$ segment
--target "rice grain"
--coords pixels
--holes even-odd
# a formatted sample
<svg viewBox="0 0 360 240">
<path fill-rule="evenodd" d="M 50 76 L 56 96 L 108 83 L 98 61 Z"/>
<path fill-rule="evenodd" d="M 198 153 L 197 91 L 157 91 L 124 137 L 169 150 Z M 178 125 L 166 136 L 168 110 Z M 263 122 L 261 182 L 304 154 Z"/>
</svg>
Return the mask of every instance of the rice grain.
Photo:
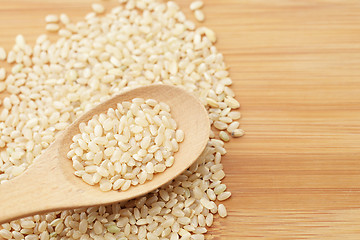
<svg viewBox="0 0 360 240">
<path fill-rule="evenodd" d="M 45 22 L 48 23 L 55 23 L 59 22 L 59 17 L 57 15 L 53 14 L 50 14 L 45 17 Z"/>
<path fill-rule="evenodd" d="M 205 20 L 205 16 L 203 12 L 204 11 L 199 10 L 195 10 L 194 13 L 195 19 L 200 22 L 203 22 Z"/>
<path fill-rule="evenodd" d="M 105 9 L 105 7 L 101 4 L 95 3 L 94 2 L 91 6 L 94 12 L 95 12 L 99 14 L 104 13 Z"/>
<path fill-rule="evenodd" d="M 205 27 L 196 28 L 195 24 L 187 19 L 174 2 L 161 3 L 151 0 L 126 1 L 99 18 L 95 12 L 89 14 L 80 22 L 72 24 L 65 14 L 60 15 L 61 30 L 55 29 L 61 37 L 55 43 L 51 42 L 45 34 L 38 37 L 34 47 L 29 46 L 23 37 L 17 37 L 15 46 L 5 56 L 13 69 L 5 75 L 5 81 L 0 81 L 0 91 L 7 91 L 9 95 L 0 114 L 2 128 L 0 141 L 2 166 L 0 176 L 0 184 L 12 179 L 16 175 L 31 165 L 35 157 L 43 152 L 61 131 L 85 111 L 123 90 L 134 87 L 156 83 L 177 85 L 195 94 L 207 109 L 213 126 L 216 120 L 227 125 L 225 129 L 235 137 L 243 135 L 243 131 L 237 128 L 227 129 L 240 117 L 240 113 L 232 109 L 240 107 L 231 88 L 232 83 L 221 53 L 211 44 L 217 41 L 215 32 Z M 224 174 L 214 175 L 221 170 L 221 158 L 226 152 L 224 141 L 214 139 L 218 133 L 212 130 L 205 150 L 197 162 L 172 182 L 145 196 L 127 202 L 103 206 L 55 212 L 29 217 L 2 225 L 1 234 L 12 234 L 11 239 L 18 239 L 143 239 L 148 236 L 155 239 L 202 239 L 216 212 L 222 212 L 221 207 L 212 202 L 213 197 L 212 190 L 220 199 L 227 198 L 226 187 L 220 179 Z M 141 103 L 133 112 L 141 111 L 133 123 L 149 130 L 143 134 L 132 132 L 126 120 L 114 125 L 112 131 L 121 131 L 121 134 L 104 134 L 98 137 L 94 136 L 94 129 L 97 124 L 103 125 L 105 119 L 98 123 L 92 122 L 91 126 L 82 125 L 82 142 L 78 143 L 80 150 L 69 151 L 68 155 L 75 160 L 73 164 L 77 176 L 86 178 L 91 183 L 98 185 L 104 177 L 85 163 L 91 162 L 104 168 L 109 175 L 105 178 L 111 182 L 114 190 L 128 189 L 133 185 L 153 178 L 155 164 L 151 162 L 162 148 L 142 140 L 147 137 L 156 138 L 161 124 L 175 128 L 176 124 L 165 114 L 166 118 L 151 119 L 153 115 L 166 111 L 162 106 L 151 111 Z M 166 140 L 170 138 L 181 139 L 175 132 L 162 131 L 165 138 L 156 140 L 168 149 L 177 149 L 176 142 Z M 165 152 L 157 155 L 157 159 L 168 158 L 162 164 L 169 168 L 174 160 Z M 139 173 L 139 181 L 108 176 L 118 173 L 131 178 Z M 97 145 L 101 152 L 87 152 L 91 143 Z M 118 108 L 119 114 L 108 112 L 111 117 L 124 115 L 124 109 Z M 132 158 L 122 157 L 119 151 L 132 153 Z M 111 159 L 103 153 L 105 146 L 112 149 L 107 151 L 107 155 L 113 154 Z M 130 142 L 139 142 L 138 148 L 131 147 Z M 96 222 L 97 232 L 101 231 L 100 238 L 93 230 Z M 189 224 L 183 225 L 176 221 L 179 217 L 184 224 L 191 220 Z M 207 209 L 201 202 L 210 202 Z M 136 222 L 147 224 L 136 227 Z M 103 164 L 104 157 L 109 159 Z"/>
<path fill-rule="evenodd" d="M 224 205 L 223 204 L 219 204 L 218 209 L 219 216 L 223 218 L 227 216 L 227 211 Z"/>
<path fill-rule="evenodd" d="M 54 23 L 48 23 L 47 25 L 46 23 L 46 28 L 45 28 L 47 31 L 54 32 L 58 31 L 60 27 L 59 26 L 58 24 Z"/>
<path fill-rule="evenodd" d="M 5 49 L 2 47 L 0 47 L 0 60 L 2 61 L 6 60 L 6 56 L 7 57 Z"/>
<path fill-rule="evenodd" d="M 203 1 L 195 1 L 191 3 L 190 6 L 190 10 L 194 11 L 203 7 L 204 4 Z"/>
</svg>

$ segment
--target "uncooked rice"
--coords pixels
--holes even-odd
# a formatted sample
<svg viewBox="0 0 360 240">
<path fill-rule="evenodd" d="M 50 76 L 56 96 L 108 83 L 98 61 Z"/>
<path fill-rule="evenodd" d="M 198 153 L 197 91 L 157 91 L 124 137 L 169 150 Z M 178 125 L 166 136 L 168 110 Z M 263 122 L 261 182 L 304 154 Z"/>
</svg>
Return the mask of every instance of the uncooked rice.
<svg viewBox="0 0 360 240">
<path fill-rule="evenodd" d="M 50 23 L 46 24 L 46 30 L 51 32 L 55 32 L 59 30 L 60 28 L 60 26 L 58 24 L 54 23 Z"/>
<path fill-rule="evenodd" d="M 48 23 L 55 23 L 59 22 L 59 17 L 57 15 L 53 14 L 50 14 L 45 17 L 45 22 Z"/>
<path fill-rule="evenodd" d="M 227 216 L 227 212 L 226 208 L 223 204 L 219 204 L 218 208 L 218 212 L 221 218 L 222 217 L 226 217 Z"/>
<path fill-rule="evenodd" d="M 4 48 L 2 47 L 0 47 L 0 60 L 2 61 L 6 59 L 6 52 Z"/>
<path fill-rule="evenodd" d="M 127 101 L 117 104 L 117 109 L 109 108 L 106 113 L 95 115 L 86 123 L 80 123 L 79 126 L 80 133 L 76 135 L 72 138 L 73 142 L 70 146 L 70 150 L 67 154 L 68 158 L 72 160 L 75 171 L 75 175 L 82 178 L 84 182 L 90 185 L 99 185 L 102 191 L 118 190 L 125 191 L 131 187 L 139 184 L 143 184 L 147 181 L 152 180 L 153 176 L 158 173 L 164 172 L 166 168 L 171 167 L 175 160 L 174 155 L 179 149 L 179 143 L 184 140 L 184 133 L 181 129 L 177 129 L 177 122 L 171 117 L 170 108 L 166 103 L 157 101 L 153 99 L 134 98 L 131 102 Z"/>
<path fill-rule="evenodd" d="M 195 19 L 200 22 L 203 22 L 205 20 L 205 16 L 202 10 L 195 10 L 194 13 Z"/>
<path fill-rule="evenodd" d="M 72 23 L 66 15 L 60 14 L 61 29 L 59 40 L 52 44 L 45 34 L 38 37 L 33 48 L 22 37 L 18 37 L 15 46 L 8 52 L 6 62 L 13 64 L 13 71 L 8 71 L 5 81 L 0 81 L 0 90 L 8 93 L 3 100 L 3 107 L 0 113 L 0 160 L 0 183 L 6 182 L 25 171 L 28 167 L 74 119 L 97 104 L 108 99 L 120 91 L 155 83 L 177 85 L 196 95 L 207 109 L 211 123 L 221 122 L 221 128 L 225 131 L 232 123 L 222 122 L 219 117 L 228 117 L 236 121 L 240 116 L 236 109 L 240 107 L 231 88 L 232 81 L 229 76 L 223 57 L 212 44 L 217 40 L 214 31 L 205 27 L 196 28 L 195 24 L 187 19 L 174 2 L 159 3 L 154 0 L 122 0 L 120 5 L 112 9 L 107 15 L 98 16 L 93 12 L 88 14 L 83 21 Z M 217 198 L 226 199 L 230 196 L 223 181 L 225 175 L 222 169 L 221 160 L 226 151 L 223 141 L 218 139 L 218 131 L 213 127 L 207 146 L 195 164 L 170 183 L 144 196 L 125 202 L 110 205 L 55 212 L 23 218 L 1 225 L 0 236 L 6 239 L 79 239 L 83 240 L 92 239 L 120 240 L 129 239 L 204 239 L 204 235 L 213 223 L 215 214 L 220 211 L 223 216 L 223 208 L 217 205 L 209 189 L 213 191 Z M 230 132 L 233 137 L 243 136 L 244 132 L 238 128 Z"/>
<path fill-rule="evenodd" d="M 204 4 L 203 1 L 195 1 L 191 3 L 189 7 L 190 7 L 190 10 L 194 11 L 199 9 L 203 7 Z"/>
<path fill-rule="evenodd" d="M 92 4 L 92 8 L 94 12 L 99 13 L 99 14 L 104 12 L 105 11 L 105 7 L 101 4 L 96 3 Z"/>
</svg>

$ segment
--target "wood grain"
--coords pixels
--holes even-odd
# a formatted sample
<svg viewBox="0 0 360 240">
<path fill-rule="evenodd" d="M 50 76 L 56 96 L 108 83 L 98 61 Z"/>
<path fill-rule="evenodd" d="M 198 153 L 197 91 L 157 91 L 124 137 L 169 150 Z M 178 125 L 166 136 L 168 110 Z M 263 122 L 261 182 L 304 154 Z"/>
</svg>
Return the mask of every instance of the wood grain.
<svg viewBox="0 0 360 240">
<path fill-rule="evenodd" d="M 225 181 L 233 194 L 231 199 L 226 202 L 229 214 L 228 218 L 216 220 L 208 235 L 208 239 L 360 239 L 360 124 L 360 2 L 356 0 L 205 0 L 206 25 L 214 29 L 218 36 L 217 47 L 224 55 L 234 81 L 233 89 L 242 105 L 242 127 L 246 132 L 246 136 L 231 141 L 227 147 L 228 153 L 223 162 L 227 176 Z M 14 0 L 10 1 L 0 0 L 0 44 L 9 49 L 17 33 L 22 33 L 31 41 L 44 30 L 43 19 L 47 13 L 66 12 L 76 21 L 91 9 L 87 0 Z M 193 19 L 188 7 L 190 0 L 178 0 L 187 16 Z M 103 1 L 107 5 L 115 5 L 117 1 Z"/>
</svg>

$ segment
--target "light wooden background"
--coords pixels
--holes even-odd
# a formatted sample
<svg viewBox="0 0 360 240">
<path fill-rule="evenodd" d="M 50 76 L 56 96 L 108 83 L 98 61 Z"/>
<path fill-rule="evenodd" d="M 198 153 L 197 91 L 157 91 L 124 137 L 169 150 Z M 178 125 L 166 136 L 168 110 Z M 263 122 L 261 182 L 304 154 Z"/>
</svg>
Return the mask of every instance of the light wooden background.
<svg viewBox="0 0 360 240">
<path fill-rule="evenodd" d="M 216 46 L 224 53 L 227 64 L 231 67 L 231 73 L 237 98 L 241 102 L 243 116 L 241 124 L 247 135 L 228 144 L 228 153 L 224 161 L 227 176 L 225 181 L 234 195 L 226 204 L 230 217 L 216 221 L 215 226 L 210 229 L 209 239 L 360 239 L 360 11 L 360 0 L 205 0 L 206 25 L 217 31 L 219 40 Z M 9 49 L 17 33 L 23 33 L 32 43 L 37 35 L 44 32 L 44 18 L 46 14 L 66 12 L 73 20 L 78 20 L 88 12 L 93 1 L 83 0 L 0 0 L 0 45 Z M 193 18 L 188 8 L 190 0 L 178 0 L 189 18 Z M 108 6 L 117 4 L 115 0 L 103 1 Z"/>
</svg>

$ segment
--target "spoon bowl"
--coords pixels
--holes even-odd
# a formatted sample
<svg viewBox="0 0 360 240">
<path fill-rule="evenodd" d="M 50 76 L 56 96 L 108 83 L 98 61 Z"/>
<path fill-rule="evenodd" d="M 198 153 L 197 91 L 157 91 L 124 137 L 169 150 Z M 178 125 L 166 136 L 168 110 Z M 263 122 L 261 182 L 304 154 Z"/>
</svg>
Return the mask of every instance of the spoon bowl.
<svg viewBox="0 0 360 240">
<path fill-rule="evenodd" d="M 125 91 L 88 111 L 72 123 L 29 167 L 23 174 L 0 185 L 0 224 L 22 217 L 54 211 L 76 208 L 87 207 L 123 201 L 138 197 L 156 189 L 172 180 L 193 164 L 203 151 L 209 138 L 210 124 L 207 113 L 204 107 L 196 97 L 182 89 L 174 86 L 160 84 L 136 88 L 131 90 Z M 87 184 L 80 178 L 75 176 L 71 161 L 67 156 L 73 136 L 79 133 L 79 124 L 90 120 L 94 115 L 106 112 L 108 108 L 116 108 L 117 103 L 130 100 L 134 98 L 153 99 L 164 102 L 170 106 L 172 116 L 177 123 L 179 129 L 183 130 L 185 134 L 184 141 L 179 144 L 179 151 L 174 154 L 175 161 L 173 165 L 162 173 L 154 174 L 153 179 L 136 186 L 131 186 L 127 191 L 116 191 L 102 192 L 98 186 L 91 186 Z"/>
</svg>

